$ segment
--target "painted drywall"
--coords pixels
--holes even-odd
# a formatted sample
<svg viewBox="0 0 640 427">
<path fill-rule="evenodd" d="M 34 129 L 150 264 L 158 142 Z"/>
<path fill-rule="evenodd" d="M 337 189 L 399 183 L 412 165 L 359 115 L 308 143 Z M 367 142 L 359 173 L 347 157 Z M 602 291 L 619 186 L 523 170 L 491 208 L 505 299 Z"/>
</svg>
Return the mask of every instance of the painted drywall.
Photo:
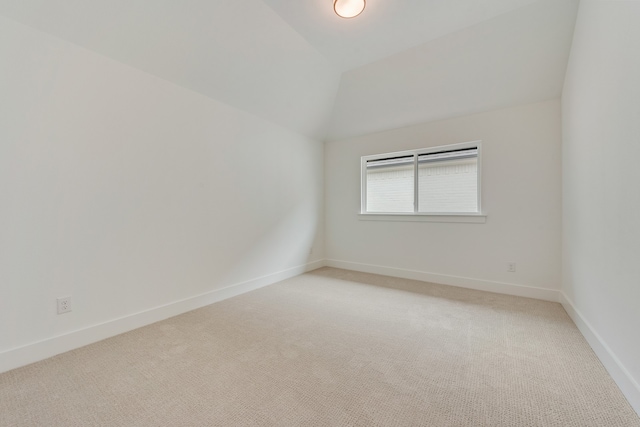
<svg viewBox="0 0 640 427">
<path fill-rule="evenodd" d="M 0 17 L 0 367 L 4 352 L 37 342 L 309 263 L 322 258 L 323 144 L 163 80 L 9 20 Z M 56 315 L 56 297 L 72 295 L 72 313 Z"/>
<path fill-rule="evenodd" d="M 47 0 L 0 0 L 1 15 L 134 67 L 309 136 L 320 138 L 324 135 L 340 78 L 339 71 L 309 43 L 261 0 L 183 0 L 177 1 L 155 0 L 111 0 L 107 1 Z"/>
<path fill-rule="evenodd" d="M 328 134 L 331 141 L 370 133 L 547 100 L 560 97 L 569 53 L 578 4 L 578 0 L 543 0 L 525 6 L 372 63 L 345 72 L 341 80 Z"/>
<path fill-rule="evenodd" d="M 364 65 L 468 27 L 540 0 L 457 0 L 453 2 L 449 0 L 408 1 L 377 1 L 368 3 L 364 12 L 355 19 L 342 19 L 334 12 L 331 1 L 262 0 L 275 11 L 293 28 L 343 71 Z M 560 0 L 542 0 L 549 2 L 557 2 Z"/>
<path fill-rule="evenodd" d="M 587 337 L 591 336 L 601 342 L 592 341 L 592 345 L 636 409 L 640 413 L 640 265 L 640 167 L 640 79 L 640 2 L 624 1 L 583 1 L 580 6 L 562 99 L 563 149 L 563 291 L 580 324 L 589 330 L 582 330 Z"/>
<path fill-rule="evenodd" d="M 326 255 L 333 265 L 365 269 L 395 275 L 412 273 L 414 278 L 424 278 L 467 286 L 516 293 L 512 285 L 519 285 L 530 289 L 555 290 L 540 297 L 548 299 L 560 288 L 561 182 L 561 136 L 559 99 L 544 102 L 403 128 L 339 141 L 325 143 Z M 360 156 L 464 142 L 482 140 L 482 210 L 487 216 L 486 223 L 451 223 L 429 222 L 367 221 L 360 219 Z M 507 273 L 507 262 L 517 262 L 517 273 Z M 421 271 L 428 275 L 413 274 Z M 537 296 L 531 292 L 524 295 Z"/>
</svg>

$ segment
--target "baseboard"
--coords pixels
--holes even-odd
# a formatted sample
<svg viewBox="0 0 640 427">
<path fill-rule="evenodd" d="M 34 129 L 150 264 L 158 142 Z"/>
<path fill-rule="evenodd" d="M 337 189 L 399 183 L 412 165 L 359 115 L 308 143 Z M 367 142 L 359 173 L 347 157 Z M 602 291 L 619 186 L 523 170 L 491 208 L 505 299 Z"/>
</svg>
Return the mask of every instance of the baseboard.
<svg viewBox="0 0 640 427">
<path fill-rule="evenodd" d="M 19 347 L 0 352 L 0 373 L 23 366 L 126 332 L 217 302 L 278 282 L 324 266 L 324 260 L 318 260 L 247 281 L 167 304 L 112 320 L 73 331 Z"/>
<path fill-rule="evenodd" d="M 327 266 L 363 272 L 435 283 L 491 292 L 525 297 L 555 302 L 559 302 L 559 297 L 560 291 L 551 289 L 540 288 L 492 281 L 440 274 L 414 270 L 344 261 L 331 259 L 326 259 Z"/>
<path fill-rule="evenodd" d="M 640 415 L 640 384 L 635 380 L 616 355 L 581 313 L 577 309 L 571 300 L 562 292 L 560 294 L 560 301 L 563 306 L 600 360 L 629 402 L 636 412 Z"/>
</svg>

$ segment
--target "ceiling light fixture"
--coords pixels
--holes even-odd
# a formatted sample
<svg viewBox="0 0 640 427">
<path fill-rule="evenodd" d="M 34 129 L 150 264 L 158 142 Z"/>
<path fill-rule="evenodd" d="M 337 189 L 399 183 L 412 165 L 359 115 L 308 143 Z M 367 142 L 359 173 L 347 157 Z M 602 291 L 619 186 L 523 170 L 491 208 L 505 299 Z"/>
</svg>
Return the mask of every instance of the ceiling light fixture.
<svg viewBox="0 0 640 427">
<path fill-rule="evenodd" d="M 362 13 L 366 5 L 366 0 L 334 0 L 334 10 L 337 15 L 343 18 L 352 18 L 357 16 Z"/>
</svg>

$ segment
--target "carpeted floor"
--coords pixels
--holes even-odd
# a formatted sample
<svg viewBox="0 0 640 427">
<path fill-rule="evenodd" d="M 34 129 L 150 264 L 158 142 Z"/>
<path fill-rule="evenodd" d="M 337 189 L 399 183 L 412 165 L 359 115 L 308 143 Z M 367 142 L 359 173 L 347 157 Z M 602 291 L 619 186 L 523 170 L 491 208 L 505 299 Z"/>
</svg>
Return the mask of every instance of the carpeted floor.
<svg viewBox="0 0 640 427">
<path fill-rule="evenodd" d="M 328 268 L 307 274 L 0 375 L 0 426 L 502 426 L 640 426 L 640 420 L 559 304 Z"/>
</svg>

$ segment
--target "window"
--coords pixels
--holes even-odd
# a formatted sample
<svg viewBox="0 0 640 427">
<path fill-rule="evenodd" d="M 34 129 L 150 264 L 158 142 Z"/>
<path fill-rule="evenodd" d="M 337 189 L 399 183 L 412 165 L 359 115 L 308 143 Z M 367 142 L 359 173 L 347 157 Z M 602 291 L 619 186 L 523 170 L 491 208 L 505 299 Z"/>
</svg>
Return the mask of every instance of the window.
<svg viewBox="0 0 640 427">
<path fill-rule="evenodd" d="M 424 149 L 382 154 L 362 157 L 362 213 L 385 214 L 424 215 L 480 214 L 480 142 L 476 142 L 457 144 Z"/>
</svg>

